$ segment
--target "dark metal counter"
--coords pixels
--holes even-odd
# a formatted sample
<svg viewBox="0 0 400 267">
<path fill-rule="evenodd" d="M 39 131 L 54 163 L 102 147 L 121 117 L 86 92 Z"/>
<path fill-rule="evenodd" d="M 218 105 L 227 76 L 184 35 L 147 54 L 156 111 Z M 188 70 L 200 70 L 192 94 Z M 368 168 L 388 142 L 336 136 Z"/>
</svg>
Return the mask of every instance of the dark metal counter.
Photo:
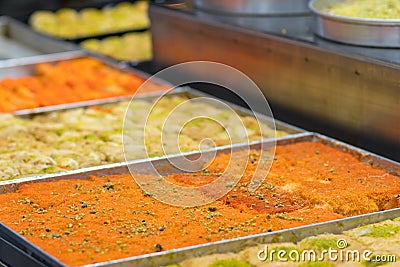
<svg viewBox="0 0 400 267">
<path fill-rule="evenodd" d="M 334 50 L 362 56 L 391 63 L 400 65 L 400 49 L 390 48 L 365 47 L 345 44 L 328 40 L 320 37 L 313 33 L 313 19 L 312 14 L 288 15 L 281 16 L 277 15 L 255 16 L 242 16 L 211 12 L 195 9 L 190 1 L 173 1 L 169 0 L 165 6 L 175 10 L 179 10 L 187 14 L 211 21 L 215 21 L 237 26 L 246 29 L 255 30 L 311 44 L 318 47 L 334 51 Z"/>
</svg>

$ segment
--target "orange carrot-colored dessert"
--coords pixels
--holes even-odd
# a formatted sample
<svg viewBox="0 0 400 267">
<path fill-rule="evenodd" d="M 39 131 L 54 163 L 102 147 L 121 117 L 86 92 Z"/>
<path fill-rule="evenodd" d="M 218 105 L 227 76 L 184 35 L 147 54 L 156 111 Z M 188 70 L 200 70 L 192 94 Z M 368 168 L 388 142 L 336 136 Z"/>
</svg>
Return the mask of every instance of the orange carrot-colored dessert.
<svg viewBox="0 0 400 267">
<path fill-rule="evenodd" d="M 222 198 L 208 205 L 190 208 L 171 206 L 158 201 L 142 191 L 129 174 L 103 177 L 93 177 L 89 180 L 66 180 L 44 183 L 35 183 L 21 186 L 17 191 L 0 195 L 0 220 L 40 247 L 67 264 L 73 266 L 105 261 L 220 240 L 260 233 L 331 220 L 357 214 L 399 207 L 400 178 L 382 170 L 361 162 L 355 157 L 320 143 L 304 142 L 290 145 L 278 146 L 271 170 L 263 184 L 253 193 L 249 192 L 248 185 L 259 159 L 257 151 L 251 151 L 249 163 L 241 179 L 231 192 Z M 190 186 L 215 179 L 223 172 L 231 155 L 221 153 L 205 171 L 189 174 L 176 174 L 166 177 L 169 181 Z"/>
<path fill-rule="evenodd" d="M 30 77 L 10 78 L 0 81 L 0 112 L 8 112 L 45 106 L 70 103 L 82 101 L 121 96 L 129 96 L 134 94 L 143 82 L 143 79 L 131 73 L 121 71 L 108 66 L 98 60 L 91 58 L 81 58 L 72 60 L 62 61 L 54 64 L 46 63 L 38 64 L 35 69 L 35 76 Z M 159 91 L 166 88 L 155 84 L 151 87 L 146 87 L 146 91 Z"/>
</svg>

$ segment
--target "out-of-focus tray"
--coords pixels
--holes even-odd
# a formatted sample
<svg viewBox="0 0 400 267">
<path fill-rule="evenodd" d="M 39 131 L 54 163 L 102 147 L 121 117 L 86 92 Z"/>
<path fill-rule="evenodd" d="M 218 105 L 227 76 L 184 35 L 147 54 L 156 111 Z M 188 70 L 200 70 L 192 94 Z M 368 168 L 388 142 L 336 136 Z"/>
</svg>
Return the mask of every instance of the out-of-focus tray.
<svg viewBox="0 0 400 267">
<path fill-rule="evenodd" d="M 326 13 L 324 9 L 344 1 L 345 0 L 311 0 L 309 6 L 314 15 L 314 30 L 316 34 L 327 39 L 344 43 L 363 46 L 384 47 L 400 47 L 400 19 L 372 19 L 338 16 Z"/>
<path fill-rule="evenodd" d="M 123 30 L 113 31 L 103 33 L 77 37 L 73 38 L 63 38 L 48 34 L 38 31 L 32 27 L 32 30 L 38 34 L 44 36 L 59 40 L 75 43 L 77 44 L 88 39 L 101 39 L 112 36 L 121 36 L 127 33 L 136 32 L 143 32 L 149 30 L 150 27 L 134 27 Z M 78 12 L 84 8 L 92 8 L 101 9 L 105 7 L 111 7 L 119 3 L 124 2 L 129 2 L 133 3 L 141 1 L 148 1 L 146 0 L 120 0 L 112 2 L 105 3 L 105 2 L 97 4 L 91 5 L 84 5 L 80 8 L 72 6 L 68 8 L 74 9 Z M 56 12 L 56 10 L 52 12 Z"/>
<path fill-rule="evenodd" d="M 107 262 L 91 264 L 85 266 L 134 266 L 138 267 L 147 266 L 161 266 L 180 262 L 186 259 L 216 253 L 236 252 L 250 246 L 264 243 L 289 241 L 295 242 L 309 236 L 325 233 L 337 233 L 366 224 L 374 223 L 388 219 L 392 219 L 400 216 L 400 209 L 393 209 L 391 210 L 378 212 L 320 223 L 289 229 L 226 240 L 161 252 L 131 257 Z M 153 166 L 162 173 L 168 174 L 183 172 L 171 164 L 167 158 L 163 157 L 156 159 L 149 159 L 122 164 L 111 167 L 94 169 L 81 173 L 59 174 L 52 177 L 45 177 L 34 179 L 22 179 L 0 183 L 0 193 L 7 193 L 16 191 L 22 185 L 34 182 L 46 182 L 60 180 L 66 180 L 87 179 L 92 176 L 103 176 L 129 173 L 128 164 L 130 169 L 138 173 L 148 174 L 147 163 L 151 161 Z M 296 143 L 306 141 L 319 142 L 355 156 L 361 161 L 383 169 L 395 175 L 400 176 L 400 164 L 363 150 L 318 134 L 306 133 L 294 136 L 281 138 L 276 141 L 277 145 L 283 145 Z M 202 153 L 229 153 L 232 151 L 238 151 L 248 148 L 240 144 L 227 148 L 217 148 Z M 29 247 L 31 250 L 40 251 L 41 255 L 36 259 L 46 260 L 49 255 L 38 247 L 21 237 L 21 240 L 25 240 L 25 247 Z M 174 163 L 191 158 L 198 158 L 199 154 L 196 152 L 183 155 L 178 155 L 168 156 L 169 159 L 174 158 Z M 255 143 L 250 146 L 251 149 L 258 149 L 267 147 L 271 140 L 267 141 Z M 6 228 L 11 236 L 16 233 L 12 230 Z"/>
<path fill-rule="evenodd" d="M 283 15 L 300 14 L 309 13 L 308 5 L 308 0 L 239 0 L 192 0 L 195 7 L 201 9 L 213 12 L 242 15 Z"/>
<path fill-rule="evenodd" d="M 133 59 L 127 60 L 120 60 L 115 58 L 111 56 L 109 56 L 99 52 L 84 48 L 81 44 L 83 44 L 81 43 L 90 39 L 95 39 L 101 41 L 109 37 L 113 37 L 115 36 L 121 38 L 123 34 L 119 34 L 117 35 L 108 35 L 104 37 L 88 38 L 83 41 L 79 44 L 82 50 L 86 52 L 88 54 L 98 58 L 112 62 L 119 65 L 120 66 L 129 66 L 134 67 L 140 64 L 144 63 L 148 63 L 152 62 L 152 58 L 151 58 L 144 60 Z M 127 32 L 130 33 L 134 33 L 132 34 L 138 33 L 138 34 L 147 32 L 145 31 L 142 31 L 138 32 Z"/>
<path fill-rule="evenodd" d="M 55 63 L 60 61 L 69 60 L 85 57 L 88 57 L 88 53 L 78 52 L 76 53 L 69 53 L 53 55 L 41 56 L 25 59 L 9 61 L 7 64 L 0 64 L 0 80 L 7 78 L 15 78 L 29 76 L 33 75 L 35 66 L 41 63 Z M 18 115 L 41 113 L 48 111 L 52 111 L 65 109 L 113 102 L 121 100 L 127 100 L 131 98 L 131 96 L 123 96 L 121 97 L 112 97 L 93 100 L 83 101 L 65 104 L 42 107 L 30 109 L 19 110 L 11 113 Z M 96 59 L 111 67 L 122 71 L 131 73 L 144 80 L 148 79 L 150 75 L 141 71 L 132 68 L 125 64 L 120 64 L 104 57 L 96 57 Z M 167 82 L 154 78 L 152 81 L 156 82 L 159 86 L 172 86 Z M 144 94 L 142 95 L 156 95 L 160 93 L 152 93 Z"/>
<path fill-rule="evenodd" d="M 73 51 L 80 51 L 79 47 L 69 43 L 55 40 L 37 33 L 24 24 L 10 17 L 2 16 L 0 19 L 0 65 L 5 63 L 4 61 L 23 58 L 32 57 L 48 54 L 52 54 Z"/>
</svg>

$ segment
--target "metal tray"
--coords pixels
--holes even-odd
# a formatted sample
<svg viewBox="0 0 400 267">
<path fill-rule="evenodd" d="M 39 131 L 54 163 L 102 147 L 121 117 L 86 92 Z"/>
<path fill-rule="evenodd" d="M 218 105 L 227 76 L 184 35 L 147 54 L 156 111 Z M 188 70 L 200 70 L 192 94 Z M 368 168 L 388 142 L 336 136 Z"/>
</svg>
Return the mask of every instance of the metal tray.
<svg viewBox="0 0 400 267">
<path fill-rule="evenodd" d="M 29 57 L 33 57 L 45 54 L 51 54 L 72 51 L 79 51 L 80 47 L 68 43 L 55 40 L 38 34 L 22 23 L 9 17 L 3 16 L 0 19 L 0 65 L 4 61 L 21 58 Z"/>
<path fill-rule="evenodd" d="M 215 253 L 237 252 L 247 247 L 256 245 L 261 243 L 290 241 L 293 242 L 298 241 L 308 236 L 320 234 L 328 232 L 336 234 L 349 229 L 357 227 L 364 224 L 368 224 L 400 216 L 400 208 L 378 212 L 320 223 L 289 229 L 243 237 L 177 249 L 173 249 L 168 251 L 137 256 L 107 262 L 85 265 L 90 267 L 99 266 L 134 266 L 138 267 L 147 266 L 161 266 L 180 262 L 191 257 L 197 257 Z M 40 178 L 32 180 L 28 179 L 22 179 L 7 183 L 0 183 L 0 193 L 5 193 L 14 192 L 22 185 L 34 182 L 45 182 L 61 180 L 87 179 L 92 176 L 104 176 L 108 175 L 129 173 L 128 167 L 138 173 L 147 173 L 146 165 L 150 160 L 155 168 L 166 174 L 181 172 L 169 163 L 168 159 L 163 157 L 156 159 L 149 159 L 127 163 L 101 169 L 95 169 L 82 173 L 61 174 L 52 177 Z M 307 133 L 291 137 L 284 137 L 276 141 L 278 145 L 282 145 L 296 143 L 306 141 L 319 142 L 355 156 L 361 161 L 383 169 L 395 175 L 400 176 L 400 163 L 394 162 L 371 153 L 318 134 Z M 218 148 L 208 152 L 210 153 L 230 153 L 231 149 L 235 151 L 245 148 L 241 145 L 234 145 L 228 148 Z M 187 159 L 187 157 L 198 158 L 198 152 L 181 155 L 168 156 L 178 159 Z M 36 246 L 26 240 L 25 246 L 41 252 L 42 256 L 46 258 L 46 253 Z M 251 145 L 251 149 L 259 149 L 272 141 L 259 142 Z M 11 234 L 15 234 L 11 229 Z M 25 240 L 22 236 L 20 240 Z"/>
<path fill-rule="evenodd" d="M 65 39 L 52 36 L 53 35 L 47 35 L 38 31 L 34 30 L 36 32 L 41 35 L 63 41 L 70 42 L 77 44 L 89 39 L 103 39 L 107 37 L 116 36 L 121 36 L 128 33 L 135 33 L 144 32 L 149 30 L 149 27 L 144 27 L 146 28 L 141 28 L 133 29 L 122 31 L 111 32 L 99 35 L 92 35 L 83 37 L 75 38 L 65 38 Z"/>
<path fill-rule="evenodd" d="M 216 12 L 243 15 L 279 15 L 302 14 L 309 13 L 308 5 L 308 0 L 239 0 L 191 0 L 196 8 L 197 8 L 213 12 Z"/>
<path fill-rule="evenodd" d="M 90 57 L 90 55 L 81 51 L 72 53 L 62 53 L 55 55 L 48 55 L 35 57 L 9 61 L 3 64 L 0 63 L 0 80 L 7 78 L 15 78 L 27 76 L 31 76 L 34 72 L 35 65 L 41 63 L 55 63 L 59 61 L 75 59 L 85 57 Z M 127 100 L 131 98 L 130 96 L 124 96 L 120 97 L 111 97 L 94 100 L 82 101 L 72 103 L 42 107 L 30 109 L 19 110 L 11 113 L 17 115 L 41 113 L 47 111 L 52 111 L 98 104 L 107 103 L 123 100 Z M 145 80 L 149 78 L 150 75 L 141 71 L 132 68 L 125 64 L 119 64 L 116 62 L 103 57 L 91 56 L 94 58 L 113 68 L 118 69 L 122 71 L 129 72 Z M 171 86 L 171 83 L 154 78 L 153 80 L 159 85 Z M 159 93 L 149 93 L 144 95 L 153 95 Z"/>
<path fill-rule="evenodd" d="M 322 37 L 339 42 L 363 46 L 384 47 L 400 47 L 400 19 L 375 19 L 357 18 L 333 15 L 323 12 L 324 9 L 335 4 L 342 2 L 346 0 L 313 0 L 309 2 L 309 7 L 314 14 L 314 30 L 316 34 Z"/>
<path fill-rule="evenodd" d="M 271 127 L 275 124 L 275 129 L 287 132 L 289 136 L 294 136 L 306 133 L 304 129 L 273 119 L 265 115 L 255 112 L 253 113 L 248 109 L 223 100 L 216 97 L 185 86 L 184 88 L 175 88 L 174 90 L 167 93 L 168 96 L 183 96 L 189 98 L 205 97 L 216 99 L 230 106 L 238 115 L 245 116 L 256 116 L 262 122 Z M 10 180 L 0 181 L 0 193 L 2 193 L 1 185 L 18 183 L 22 181 L 33 181 L 39 179 L 45 179 L 57 176 L 70 175 L 81 175 L 93 171 L 100 171 L 109 169 L 118 168 L 127 164 L 123 162 L 121 163 L 114 163 L 77 169 L 69 171 L 46 174 L 41 174 L 20 178 Z M 31 112 L 23 112 L 16 114 L 14 114 L 22 118 L 29 118 L 36 115 L 77 108 L 86 108 L 95 105 L 97 106 L 115 103 L 122 101 L 127 101 L 131 99 L 131 97 L 121 97 L 117 99 L 116 98 L 103 100 L 96 100 L 72 104 L 61 105 L 36 109 Z M 165 93 L 155 93 L 151 94 L 138 95 L 134 97 L 146 100 L 153 100 L 158 98 Z M 234 146 L 244 145 L 239 143 L 238 144 L 234 144 Z M 286 138 L 286 136 L 277 139 Z M 261 141 L 255 141 L 256 144 Z M 143 160 L 134 160 L 138 162 Z"/>
</svg>

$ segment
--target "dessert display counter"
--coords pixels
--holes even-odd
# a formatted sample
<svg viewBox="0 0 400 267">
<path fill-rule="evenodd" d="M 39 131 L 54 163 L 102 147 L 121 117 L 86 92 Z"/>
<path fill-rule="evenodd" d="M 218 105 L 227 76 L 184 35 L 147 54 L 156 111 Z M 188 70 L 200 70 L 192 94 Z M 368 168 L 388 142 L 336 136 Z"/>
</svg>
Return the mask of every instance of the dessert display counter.
<svg viewBox="0 0 400 267">
<path fill-rule="evenodd" d="M 385 256 L 387 266 L 395 266 L 400 259 L 400 153 L 400 56 L 398 38 L 397 9 L 383 10 L 386 31 L 372 32 L 369 39 L 361 32 L 351 32 L 334 26 L 347 20 L 361 27 L 377 22 L 367 7 L 357 11 L 367 18 L 351 18 L 353 8 L 346 8 L 346 0 L 327 5 L 326 1 L 257 0 L 245 1 L 164 0 L 160 1 L 115 1 L 105 6 L 58 2 L 47 9 L 40 5 L 21 21 L 6 17 L 0 19 L 0 200 L 0 266 L 156 266 L 160 267 L 281 266 L 377 266 Z M 273 116 L 265 108 L 241 99 L 239 95 L 257 95 L 246 86 L 239 86 L 236 95 L 223 88 L 202 82 L 175 85 L 177 79 L 164 75 L 148 80 L 157 71 L 187 61 L 212 61 L 226 64 L 244 73 L 254 81 L 270 104 Z M 343 255 L 370 252 L 367 256 L 355 261 L 314 258 L 271 259 L 271 250 L 293 256 L 334 250 Z M 177 75 L 195 77 L 199 81 L 221 79 L 235 84 L 237 78 L 211 68 L 196 69 L 189 67 Z M 394 0 L 380 1 L 381 6 L 394 6 Z"/>
</svg>

